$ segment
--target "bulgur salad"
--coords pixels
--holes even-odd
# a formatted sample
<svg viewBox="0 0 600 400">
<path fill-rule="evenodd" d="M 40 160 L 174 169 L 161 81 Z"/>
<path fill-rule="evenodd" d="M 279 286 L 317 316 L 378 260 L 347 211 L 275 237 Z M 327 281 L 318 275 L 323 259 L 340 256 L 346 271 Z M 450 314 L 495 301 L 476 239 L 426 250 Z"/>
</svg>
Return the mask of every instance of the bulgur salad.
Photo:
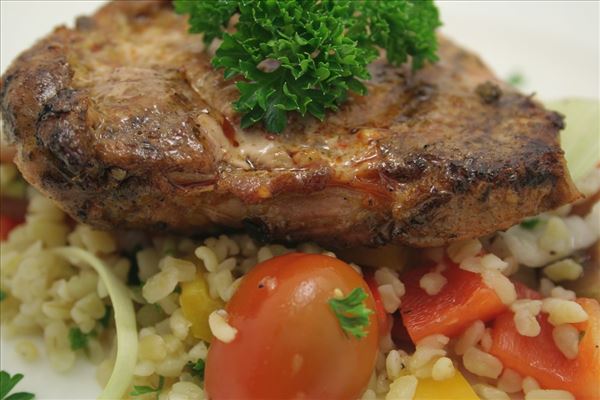
<svg viewBox="0 0 600 400">
<path fill-rule="evenodd" d="M 367 250 L 358 257 L 352 251 L 335 254 L 309 242 L 293 247 L 259 243 L 246 234 L 224 235 L 202 239 L 100 231 L 71 221 L 53 202 L 24 185 L 12 164 L 1 164 L 3 197 L 22 192 L 29 203 L 23 220 L 13 220 L 3 214 L 1 252 L 2 301 L 1 308 L 3 334 L 11 338 L 20 355 L 30 362 L 44 357 L 56 371 L 69 372 L 78 357 L 98 364 L 97 378 L 107 398 L 155 399 L 205 399 L 205 385 L 213 385 L 213 390 L 237 390 L 229 375 L 251 368 L 247 363 L 266 365 L 268 369 L 253 378 L 262 391 L 278 386 L 274 397 L 285 398 L 291 381 L 273 381 L 296 371 L 315 387 L 306 387 L 306 398 L 347 398 L 342 394 L 326 390 L 359 390 L 361 399 L 402 399 L 406 398 L 491 399 L 593 399 L 598 397 L 598 351 L 600 318 L 598 274 L 600 203 L 571 206 L 527 220 L 509 230 L 482 239 L 455 243 L 445 248 L 414 250 L 391 246 L 381 250 Z M 372 295 L 360 311 L 351 299 L 353 288 Z M 600 168 L 585 179 L 591 195 L 600 187 Z M 335 299 L 349 320 L 339 323 L 326 301 Z M 272 304 L 255 305 L 260 291 L 272 291 Z M 24 335 L 42 335 L 43 346 Z M 303 359 L 310 360 L 310 371 L 302 371 Z M 291 269 L 294 275 L 281 276 L 277 273 Z M 250 343 L 239 341 L 247 333 Z M 365 314 L 369 322 L 357 322 Z M 323 296 L 321 304 L 310 304 Z"/>
<path fill-rule="evenodd" d="M 98 203 L 74 213 L 72 198 L 97 190 L 89 184 L 90 171 L 62 182 L 44 170 L 60 156 L 39 161 L 38 147 L 45 150 L 45 122 L 69 113 L 74 90 L 44 108 L 36 120 L 35 141 L 17 132 L 18 119 L 4 116 L 0 172 L 0 316 L 2 333 L 26 362 L 44 362 L 63 374 L 73 370 L 80 358 L 95 364 L 102 399 L 168 400 L 233 399 L 323 399 L 600 400 L 600 161 L 597 101 L 568 100 L 545 105 L 566 115 L 567 129 L 562 132 L 562 149 L 557 159 L 539 158 L 549 170 L 566 163 L 570 169 L 551 177 L 564 192 L 573 176 L 576 201 L 554 208 L 534 190 L 523 192 L 541 213 L 511 222 L 494 220 L 497 229 L 463 240 L 432 239 L 444 245 L 411 247 L 413 237 L 401 243 L 386 237 L 375 245 L 368 239 L 343 230 L 339 240 L 322 240 L 321 232 L 302 231 L 300 235 L 315 241 L 295 240 L 298 228 L 284 230 L 283 236 L 264 235 L 272 227 L 243 219 L 245 229 L 200 229 L 183 233 L 155 223 L 152 214 L 164 213 L 141 202 L 133 205 L 144 209 L 142 226 L 110 225 L 115 214 L 127 222 L 132 209 L 111 209 L 113 199 L 98 198 Z M 400 0 L 378 3 L 386 14 L 366 2 L 318 1 L 302 14 L 300 1 L 224 0 L 212 2 L 175 0 L 175 12 L 188 14 L 192 32 L 202 33 L 214 67 L 225 68 L 228 79 L 242 75 L 234 111 L 240 115 L 232 132 L 214 153 L 236 154 L 250 135 L 242 130 L 262 123 L 272 139 L 293 137 L 286 124 L 322 120 L 365 94 L 371 74 L 364 68 L 387 50 L 387 62 L 399 67 L 410 59 L 412 72 L 436 60 L 437 40 L 460 60 L 470 58 L 434 35 L 439 22 L 433 2 Z M 562 117 L 552 112 L 543 122 L 535 121 L 544 107 L 490 79 L 469 92 L 478 107 L 501 107 L 505 98 L 516 98 L 533 122 L 522 127 L 533 139 L 548 122 L 556 132 L 563 128 Z M 273 44 L 307 46 L 313 34 L 330 57 L 346 54 L 341 64 L 295 64 L 284 57 L 263 59 L 255 69 L 243 60 Z M 24 376 L 4 364 L 0 373 L 0 400 L 30 400 L 36 394 L 19 392 L 18 383 Z M 66 157 L 59 176 L 70 176 L 76 151 L 60 138 L 46 146 Z M 87 35 L 118 7 L 137 9 L 136 5 L 111 5 L 97 19 L 79 19 L 77 29 Z M 113 166 L 101 181 L 115 190 L 133 172 Z M 3 111 L 12 112 L 11 84 L 25 73 L 17 72 L 3 79 Z M 154 12 L 160 7 L 157 25 L 173 19 L 170 2 L 142 2 Z M 338 95 L 334 98 L 315 93 L 317 84 L 299 87 L 298 82 L 313 72 L 326 92 Z M 133 22 L 117 19 L 127 33 L 151 15 L 145 7 Z M 294 72 L 277 84 L 262 78 L 283 68 Z M 136 137 L 159 129 L 136 119 Z M 423 85 L 414 96 L 426 102 L 432 89 Z M 357 140 L 384 140 L 374 128 Z M 268 38 L 271 20 L 281 22 L 276 38 Z M 185 104 L 187 93 L 184 89 L 171 95 L 177 104 Z M 542 172 L 527 171 L 528 179 L 538 185 Z M 316 19 L 323 11 L 338 31 Z M 277 195 L 259 190 L 257 203 Z M 294 35 L 284 29 L 295 24 L 306 30 Z M 20 60 L 38 67 L 37 58 L 30 54 Z M 110 74 L 124 73 L 127 83 L 136 79 L 116 67 Z M 206 110 L 199 126 L 212 126 Z M 406 40 L 403 47 L 389 36 L 390 32 Z M 346 243 L 362 239 L 365 245 L 322 245 Z M 154 196 L 135 187 L 135 197 Z M 93 101 L 114 96 L 111 88 Z M 407 14 L 414 23 L 397 26 Z M 310 60 L 322 56 L 317 50 L 306 54 Z M 493 196 L 493 182 L 481 203 Z M 57 124 L 69 131 L 70 118 Z M 54 43 L 43 48 L 51 52 L 61 48 Z M 102 53 L 104 45 L 96 44 L 92 53 Z M 234 181 L 241 188 L 253 179 Z M 338 39 L 327 42 L 330 28 Z M 78 73 L 98 66 L 88 63 Z M 402 167 L 415 174 L 413 164 Z M 247 157 L 251 170 L 259 168 Z M 364 65 L 354 59 L 362 57 L 368 60 Z M 148 84 L 163 88 L 149 77 Z M 164 199 L 175 192 L 160 192 Z M 94 219 L 111 214 L 101 223 Z M 431 224 L 427 219 L 414 225 Z"/>
</svg>

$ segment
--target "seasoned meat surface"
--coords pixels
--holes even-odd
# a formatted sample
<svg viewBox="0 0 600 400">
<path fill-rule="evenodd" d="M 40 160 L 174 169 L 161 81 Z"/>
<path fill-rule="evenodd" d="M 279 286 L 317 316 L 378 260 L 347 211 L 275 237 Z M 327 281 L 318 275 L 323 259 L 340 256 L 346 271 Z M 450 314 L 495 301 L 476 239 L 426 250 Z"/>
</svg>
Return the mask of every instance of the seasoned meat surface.
<svg viewBox="0 0 600 400">
<path fill-rule="evenodd" d="M 55 201 L 75 219 L 103 228 L 129 228 L 206 234 L 228 229 L 246 228 L 266 240 L 311 240 L 331 246 L 376 245 L 393 242 L 417 246 L 435 246 L 456 240 L 481 236 L 517 223 L 521 218 L 571 202 L 579 196 L 569 177 L 558 138 L 562 117 L 498 81 L 478 57 L 440 37 L 440 62 L 414 73 L 407 68 L 393 68 L 382 59 L 372 64 L 367 97 L 353 97 L 337 113 L 330 113 L 324 121 L 291 116 L 285 133 L 273 136 L 259 127 L 243 130 L 239 126 L 240 117 L 230 106 L 237 94 L 234 84 L 210 66 L 210 49 L 205 52 L 200 36 L 187 34 L 186 18 L 175 14 L 168 2 L 111 2 L 91 17 L 79 17 L 73 30 L 62 26 L 20 56 L 3 76 L 0 96 L 5 132 L 17 148 L 16 163 L 28 181 Z"/>
</svg>

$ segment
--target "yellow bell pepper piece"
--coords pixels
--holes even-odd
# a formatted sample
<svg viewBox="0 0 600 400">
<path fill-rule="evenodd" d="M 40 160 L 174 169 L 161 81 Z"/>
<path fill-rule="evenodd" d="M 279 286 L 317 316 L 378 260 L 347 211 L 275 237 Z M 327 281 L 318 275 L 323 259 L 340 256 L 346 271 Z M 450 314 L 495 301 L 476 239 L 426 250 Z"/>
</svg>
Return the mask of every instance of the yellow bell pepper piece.
<svg viewBox="0 0 600 400">
<path fill-rule="evenodd" d="M 426 399 L 437 400 L 479 400 L 479 398 L 476 394 L 471 386 L 460 372 L 457 370 L 454 377 L 441 381 L 436 381 L 430 378 L 428 379 L 419 379 L 418 385 L 415 393 L 414 400 L 422 400 Z"/>
<path fill-rule="evenodd" d="M 179 300 L 184 317 L 192 324 L 191 329 L 192 333 L 195 338 L 210 342 L 213 337 L 209 326 L 208 319 L 209 315 L 214 311 L 224 307 L 224 302 L 219 299 L 214 299 L 210 296 L 207 282 L 202 272 L 199 272 L 195 280 L 181 283 L 181 293 Z"/>
</svg>

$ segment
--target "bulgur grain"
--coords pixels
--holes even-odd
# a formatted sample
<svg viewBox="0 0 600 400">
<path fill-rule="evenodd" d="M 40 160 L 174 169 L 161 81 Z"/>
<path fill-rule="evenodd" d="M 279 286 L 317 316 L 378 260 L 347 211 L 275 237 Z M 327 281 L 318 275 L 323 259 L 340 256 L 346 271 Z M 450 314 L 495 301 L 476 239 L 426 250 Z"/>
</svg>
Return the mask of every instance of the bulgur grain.
<svg viewBox="0 0 600 400">
<path fill-rule="evenodd" d="M 15 345 L 15 350 L 25 361 L 30 362 L 36 361 L 39 357 L 39 353 L 37 347 L 33 341 L 29 339 L 23 339 L 18 341 Z"/>
<path fill-rule="evenodd" d="M 524 378 L 523 377 L 522 386 L 523 392 L 526 394 L 533 390 L 541 389 L 540 388 L 539 383 L 532 377 L 528 376 Z"/>
<path fill-rule="evenodd" d="M 577 323 L 587 321 L 588 316 L 584 309 L 579 304 L 574 301 L 554 298 L 547 298 L 542 300 L 542 311 L 548 313 L 549 317 L 548 320 L 552 325 L 556 326 L 568 323 Z"/>
<path fill-rule="evenodd" d="M 485 331 L 485 325 L 481 320 L 477 320 L 470 325 L 461 335 L 458 339 L 454 347 L 454 350 L 457 355 L 463 355 L 467 349 L 475 346 L 481 339 Z"/>
<path fill-rule="evenodd" d="M 396 379 L 390 384 L 389 391 L 385 398 L 387 400 L 412 400 L 415 394 L 418 382 L 417 378 L 412 375 L 406 375 L 400 377 Z"/>
<path fill-rule="evenodd" d="M 401 301 L 397 293 L 392 284 L 379 285 L 378 289 L 385 311 L 390 314 L 394 313 L 399 307 L 401 303 Z"/>
<path fill-rule="evenodd" d="M 575 397 L 569 392 L 561 390 L 536 390 L 532 390 L 525 394 L 525 400 L 575 400 Z"/>
<path fill-rule="evenodd" d="M 517 330 L 520 335 L 530 337 L 534 337 L 539 335 L 541 331 L 541 327 L 535 315 L 526 309 L 518 309 L 514 314 L 513 319 Z"/>
<path fill-rule="evenodd" d="M 140 360 L 160 361 L 166 358 L 167 354 L 167 348 L 165 343 L 163 337 L 156 334 L 150 334 L 139 339 L 138 350 L 138 356 Z"/>
<path fill-rule="evenodd" d="M 489 385 L 480 383 L 473 385 L 473 388 L 479 397 L 483 400 L 510 400 L 510 396 L 505 392 L 499 389 Z"/>
<path fill-rule="evenodd" d="M 433 379 L 437 381 L 441 381 L 452 378 L 455 374 L 455 369 L 453 363 L 451 359 L 447 357 L 442 357 L 438 359 L 434 363 L 431 374 Z"/>
<path fill-rule="evenodd" d="M 557 286 L 553 288 L 552 288 L 550 292 L 550 296 L 554 298 L 557 298 L 567 300 L 576 300 L 576 294 L 574 291 L 568 290 L 564 288 L 561 286 Z"/>
<path fill-rule="evenodd" d="M 481 242 L 476 239 L 472 239 L 468 240 L 456 242 L 449 245 L 447 249 L 447 253 L 451 260 L 456 263 L 460 263 L 467 258 L 476 256 L 480 252 L 482 248 Z"/>
<path fill-rule="evenodd" d="M 429 295 L 437 295 L 443 288 L 447 282 L 447 280 L 441 273 L 437 272 L 431 272 L 424 274 L 421 278 L 419 282 L 419 286 Z"/>
<path fill-rule="evenodd" d="M 402 358 L 398 350 L 391 350 L 388 354 L 386 358 L 386 362 L 385 363 L 387 376 L 390 381 L 394 380 L 400 376 L 404 368 L 403 367 Z"/>
<path fill-rule="evenodd" d="M 523 379 L 519 373 L 514 370 L 509 368 L 505 368 L 502 373 L 498 381 L 498 389 L 499 389 L 507 393 L 516 393 L 522 391 L 522 385 Z"/>
<path fill-rule="evenodd" d="M 503 303 L 508 305 L 515 301 L 517 298 L 516 290 L 514 284 L 505 276 L 496 270 L 485 269 L 482 273 L 482 277 L 485 284 L 492 289 L 493 289 Z"/>
<path fill-rule="evenodd" d="M 234 340 L 237 334 L 237 329 L 233 327 L 229 324 L 227 320 L 228 316 L 226 310 L 216 310 L 211 313 L 209 317 L 209 324 L 212 334 L 219 340 L 225 343 L 228 343 Z"/>
<path fill-rule="evenodd" d="M 583 272 L 583 267 L 572 259 L 568 258 L 553 263 L 549 265 L 543 269 L 544 274 L 553 281 L 557 282 L 565 280 L 575 280 L 579 278 Z"/>
<path fill-rule="evenodd" d="M 577 358 L 579 349 L 579 332 L 576 328 L 569 324 L 562 324 L 554 327 L 552 333 L 553 340 L 558 349 L 560 350 L 567 359 L 573 359 Z"/>
<path fill-rule="evenodd" d="M 490 253 L 481 257 L 481 264 L 483 268 L 503 272 L 507 269 L 508 263 L 501 259 L 494 254 Z"/>
<path fill-rule="evenodd" d="M 479 343 L 482 349 L 487 352 L 491 349 L 492 343 L 491 329 L 490 328 L 486 328 L 481 338 L 480 343 Z"/>
<path fill-rule="evenodd" d="M 464 354 L 462 358 L 464 366 L 468 371 L 478 376 L 496 379 L 500 376 L 503 368 L 502 363 L 494 356 L 480 350 L 475 347 L 470 347 Z"/>
</svg>

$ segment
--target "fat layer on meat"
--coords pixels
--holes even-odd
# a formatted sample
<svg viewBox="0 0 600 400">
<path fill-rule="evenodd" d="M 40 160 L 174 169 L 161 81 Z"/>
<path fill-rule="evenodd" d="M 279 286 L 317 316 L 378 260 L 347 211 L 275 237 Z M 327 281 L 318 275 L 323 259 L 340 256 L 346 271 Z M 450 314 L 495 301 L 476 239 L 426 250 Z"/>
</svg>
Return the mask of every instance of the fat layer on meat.
<svg viewBox="0 0 600 400">
<path fill-rule="evenodd" d="M 440 37 L 440 61 L 413 74 L 409 69 L 392 67 L 382 59 L 373 63 L 366 97 L 353 96 L 338 112 L 330 113 L 323 122 L 292 115 L 285 133 L 273 136 L 259 127 L 243 130 L 239 127 L 240 116 L 230 106 L 237 95 L 234 81 L 224 81 L 221 71 L 214 70 L 199 36 L 186 33 L 186 18 L 175 14 L 168 2 L 111 2 L 91 17 L 79 17 L 73 30 L 62 26 L 20 56 L 2 77 L 0 97 L 5 132 L 18 149 L 16 163 L 28 181 L 55 201 L 75 219 L 102 228 L 126 228 L 207 234 L 244 227 L 263 239 L 291 241 L 310 240 L 333 246 L 376 245 L 392 242 L 418 246 L 437 246 L 456 240 L 480 236 L 511 226 L 525 217 L 571 202 L 579 196 L 570 179 L 557 136 L 564 123 L 561 116 L 498 81 L 477 56 Z"/>
</svg>

